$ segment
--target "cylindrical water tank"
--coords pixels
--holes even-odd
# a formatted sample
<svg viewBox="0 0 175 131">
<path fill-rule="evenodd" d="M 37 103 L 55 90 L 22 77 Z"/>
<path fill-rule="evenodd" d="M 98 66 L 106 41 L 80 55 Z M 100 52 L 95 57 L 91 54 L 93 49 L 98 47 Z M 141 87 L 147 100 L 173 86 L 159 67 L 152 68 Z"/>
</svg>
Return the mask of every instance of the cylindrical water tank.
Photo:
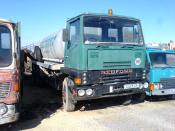
<svg viewBox="0 0 175 131">
<path fill-rule="evenodd" d="M 43 58 L 44 59 L 56 59 L 63 60 L 64 58 L 64 52 L 65 42 L 63 42 L 62 37 L 62 29 L 61 31 L 51 35 L 44 39 L 40 42 L 39 43 L 39 47 L 40 47 Z"/>
</svg>

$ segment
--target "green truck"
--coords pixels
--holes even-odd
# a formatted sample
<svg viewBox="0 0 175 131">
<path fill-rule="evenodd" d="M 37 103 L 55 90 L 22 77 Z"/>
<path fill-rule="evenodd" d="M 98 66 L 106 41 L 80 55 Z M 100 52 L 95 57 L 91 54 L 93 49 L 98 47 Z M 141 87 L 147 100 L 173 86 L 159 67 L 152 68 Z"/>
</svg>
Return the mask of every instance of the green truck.
<svg viewBox="0 0 175 131">
<path fill-rule="evenodd" d="M 59 33 L 54 34 L 44 39 L 36 45 L 34 50 L 33 71 L 33 76 L 35 77 L 36 81 L 44 74 L 48 76 L 53 86 L 62 91 L 62 97 L 63 107 L 65 111 L 73 111 L 78 101 L 95 99 L 109 97 L 135 95 L 139 95 L 143 100 L 143 96 L 148 88 L 147 76 L 147 72 L 145 69 L 145 63 L 146 57 L 144 41 L 140 20 L 134 18 L 121 16 L 110 14 L 81 14 L 68 20 L 66 28 Z"/>
</svg>

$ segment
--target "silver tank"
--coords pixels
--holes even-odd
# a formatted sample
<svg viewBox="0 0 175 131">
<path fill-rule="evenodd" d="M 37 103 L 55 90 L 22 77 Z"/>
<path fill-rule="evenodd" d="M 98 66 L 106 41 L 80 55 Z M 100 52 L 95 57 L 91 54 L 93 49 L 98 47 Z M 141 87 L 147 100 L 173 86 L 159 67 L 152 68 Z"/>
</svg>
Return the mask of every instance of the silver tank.
<svg viewBox="0 0 175 131">
<path fill-rule="evenodd" d="M 65 42 L 63 42 L 62 37 L 62 29 L 61 31 L 51 35 L 47 37 L 40 42 L 39 41 L 39 46 L 41 50 L 43 57 L 43 59 L 56 59 L 63 60 L 64 58 L 64 52 Z"/>
</svg>

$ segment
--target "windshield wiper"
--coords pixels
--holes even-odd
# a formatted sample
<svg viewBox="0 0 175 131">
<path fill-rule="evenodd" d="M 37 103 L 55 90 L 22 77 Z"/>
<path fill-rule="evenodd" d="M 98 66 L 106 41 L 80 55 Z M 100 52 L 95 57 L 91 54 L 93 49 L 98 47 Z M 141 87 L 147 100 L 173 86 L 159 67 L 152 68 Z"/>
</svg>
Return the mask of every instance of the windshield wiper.
<svg viewBox="0 0 175 131">
<path fill-rule="evenodd" d="M 120 44 L 123 46 L 142 46 L 144 45 L 138 44 Z"/>
<path fill-rule="evenodd" d="M 156 65 L 152 67 L 156 68 L 160 68 L 164 69 L 169 68 L 175 68 L 175 66 L 163 65 Z"/>
<path fill-rule="evenodd" d="M 167 66 L 170 68 L 175 68 L 175 66 Z"/>
</svg>

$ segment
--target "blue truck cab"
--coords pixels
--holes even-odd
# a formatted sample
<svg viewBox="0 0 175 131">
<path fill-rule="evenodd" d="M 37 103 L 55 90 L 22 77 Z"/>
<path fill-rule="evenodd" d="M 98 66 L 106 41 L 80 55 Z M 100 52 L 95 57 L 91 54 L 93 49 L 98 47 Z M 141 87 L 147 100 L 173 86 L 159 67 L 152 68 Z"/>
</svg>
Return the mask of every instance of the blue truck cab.
<svg viewBox="0 0 175 131">
<path fill-rule="evenodd" d="M 165 50 L 153 48 L 147 48 L 146 51 L 147 57 L 147 61 L 149 65 L 149 71 L 148 78 L 150 85 L 150 89 L 146 94 L 150 96 L 156 96 L 169 95 L 171 96 L 175 94 L 175 51 L 173 50 Z"/>
</svg>

